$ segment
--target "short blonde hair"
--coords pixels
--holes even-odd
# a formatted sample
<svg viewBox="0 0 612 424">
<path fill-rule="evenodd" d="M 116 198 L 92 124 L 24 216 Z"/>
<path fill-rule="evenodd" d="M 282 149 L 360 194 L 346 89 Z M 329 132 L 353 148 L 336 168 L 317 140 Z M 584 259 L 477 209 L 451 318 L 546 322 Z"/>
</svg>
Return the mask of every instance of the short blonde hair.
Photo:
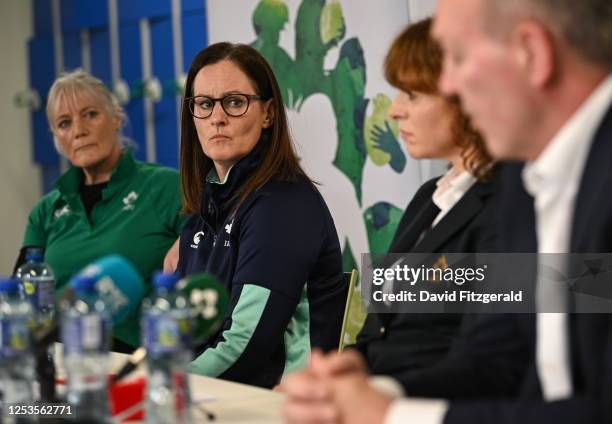
<svg viewBox="0 0 612 424">
<path fill-rule="evenodd" d="M 63 73 L 55 80 L 50 89 L 48 94 L 46 106 L 46 114 L 49 127 L 53 134 L 53 119 L 58 107 L 59 102 L 65 99 L 75 99 L 84 92 L 88 93 L 101 103 L 103 108 L 111 115 L 119 118 L 122 127 L 125 123 L 127 119 L 127 115 L 118 100 L 102 81 L 82 69 L 76 69 L 74 71 Z M 64 154 L 55 136 L 53 137 L 55 148 L 60 154 Z M 123 138 L 120 133 L 117 141 L 122 142 Z"/>
</svg>

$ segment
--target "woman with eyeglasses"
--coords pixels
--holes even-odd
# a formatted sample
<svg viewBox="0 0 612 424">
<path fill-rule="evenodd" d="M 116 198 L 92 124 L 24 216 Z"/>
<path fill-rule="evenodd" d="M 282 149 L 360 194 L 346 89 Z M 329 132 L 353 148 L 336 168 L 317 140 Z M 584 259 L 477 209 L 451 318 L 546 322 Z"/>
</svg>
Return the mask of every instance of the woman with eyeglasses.
<svg viewBox="0 0 612 424">
<path fill-rule="evenodd" d="M 181 276 L 208 271 L 223 283 L 230 294 L 230 308 L 219 331 L 203 346 L 190 366 L 190 372 L 266 387 L 274 387 L 285 373 L 305 366 L 312 346 L 326 350 L 337 348 L 345 298 L 340 246 L 332 218 L 322 197 L 299 164 L 291 141 L 280 89 L 269 65 L 254 48 L 241 44 L 219 43 L 205 48 L 195 57 L 188 72 L 181 124 L 181 150 L 180 169 L 184 212 L 190 216 L 181 235 L 177 271 Z"/>
</svg>

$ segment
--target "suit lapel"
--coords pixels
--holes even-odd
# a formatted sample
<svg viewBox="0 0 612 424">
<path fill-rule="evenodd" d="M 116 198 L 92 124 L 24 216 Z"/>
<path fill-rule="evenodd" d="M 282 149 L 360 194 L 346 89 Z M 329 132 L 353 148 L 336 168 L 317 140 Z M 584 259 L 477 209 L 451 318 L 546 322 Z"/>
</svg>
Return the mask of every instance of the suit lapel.
<svg viewBox="0 0 612 424">
<path fill-rule="evenodd" d="M 500 182 L 501 188 L 500 202 L 498 211 L 502 225 L 498 227 L 500 238 L 500 252 L 509 253 L 536 253 L 538 248 L 536 236 L 534 199 L 525 189 L 522 180 L 522 172 L 525 164 L 521 162 L 508 162 L 503 165 Z"/>
<path fill-rule="evenodd" d="M 421 234 L 428 229 L 440 210 L 433 202 L 429 195 L 423 206 L 402 233 L 394 241 L 389 251 L 391 253 L 407 253 L 413 250 L 413 248 Z"/>
<path fill-rule="evenodd" d="M 591 146 L 576 198 L 570 243 L 570 253 L 587 253 L 610 252 L 610 241 L 603 238 L 599 232 L 603 230 L 598 219 L 607 218 L 604 214 L 609 213 L 612 202 L 610 198 L 610 189 L 612 181 L 612 106 L 610 106 L 596 134 Z M 571 314 L 569 330 L 571 343 L 570 348 L 572 360 L 572 376 L 575 384 L 586 384 L 580 379 L 585 377 L 579 371 L 580 367 L 585 367 L 584 358 L 591 360 L 603 350 L 601 346 L 592 349 L 593 344 L 600 340 L 604 331 L 592 335 L 593 328 L 598 325 L 602 326 L 603 314 Z"/>
<path fill-rule="evenodd" d="M 593 233 L 592 227 L 594 223 L 592 219 L 602 207 L 602 202 L 608 202 L 611 191 L 610 172 L 612 168 L 612 107 L 610 107 L 599 128 L 593 141 L 585 167 L 576 199 L 570 245 L 570 252 L 594 252 L 601 248 L 596 246 L 597 235 Z"/>
<path fill-rule="evenodd" d="M 419 252 L 435 252 L 448 240 L 464 227 L 483 207 L 483 196 L 490 194 L 491 190 L 491 184 L 485 184 L 476 182 L 451 210 L 442 219 L 435 227 L 431 229 L 419 243 L 415 246 L 413 250 Z"/>
</svg>

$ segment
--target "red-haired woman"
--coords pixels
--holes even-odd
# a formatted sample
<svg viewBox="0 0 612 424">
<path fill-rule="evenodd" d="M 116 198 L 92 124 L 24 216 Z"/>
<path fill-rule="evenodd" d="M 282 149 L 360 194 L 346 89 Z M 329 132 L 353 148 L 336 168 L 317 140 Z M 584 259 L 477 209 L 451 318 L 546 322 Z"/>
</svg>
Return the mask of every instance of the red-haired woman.
<svg viewBox="0 0 612 424">
<path fill-rule="evenodd" d="M 389 110 L 390 117 L 398 121 L 401 136 L 410 155 L 417 159 L 440 159 L 448 161 L 449 167 L 445 175 L 425 182 L 416 193 L 406 209 L 388 253 L 457 253 L 494 252 L 497 234 L 495 222 L 495 203 L 497 188 L 492 161 L 485 149 L 483 140 L 462 111 L 457 100 L 443 97 L 437 88 L 442 66 L 442 55 L 439 47 L 429 35 L 431 18 L 409 26 L 395 39 L 386 57 L 385 66 L 386 79 L 399 91 Z M 362 352 L 372 373 L 390 375 L 402 381 L 406 375 L 413 376 L 421 370 L 436 363 L 446 355 L 459 335 L 461 326 L 466 316 L 461 314 L 370 314 L 359 335 L 356 347 Z M 378 129 L 377 137 L 390 136 L 388 129 Z"/>
</svg>

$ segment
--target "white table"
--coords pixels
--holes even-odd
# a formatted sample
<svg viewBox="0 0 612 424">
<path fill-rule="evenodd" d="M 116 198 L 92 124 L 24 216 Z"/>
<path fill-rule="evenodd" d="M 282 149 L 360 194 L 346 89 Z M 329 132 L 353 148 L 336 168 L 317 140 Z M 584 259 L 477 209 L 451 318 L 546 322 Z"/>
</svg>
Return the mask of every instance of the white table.
<svg viewBox="0 0 612 424">
<path fill-rule="evenodd" d="M 269 424 L 282 423 L 280 412 L 283 395 L 272 391 L 252 386 L 191 374 L 190 381 L 192 396 L 195 400 L 206 399 L 199 404 L 212 413 L 216 416 L 215 423 L 226 424 Z M 110 370 L 115 371 L 124 363 L 127 355 L 112 353 Z M 56 343 L 57 374 L 61 377 L 64 373 L 61 357 L 61 344 Z M 143 375 L 144 370 L 141 366 L 131 378 L 136 378 Z M 196 422 L 204 422 L 201 418 Z M 197 410 L 194 415 L 198 416 Z"/>
<path fill-rule="evenodd" d="M 280 410 L 283 395 L 272 391 L 237 383 L 206 377 L 191 375 L 190 382 L 193 396 L 211 396 L 215 399 L 201 404 L 216 415 L 216 421 L 220 423 L 241 423 L 268 424 L 281 423 Z"/>
</svg>

